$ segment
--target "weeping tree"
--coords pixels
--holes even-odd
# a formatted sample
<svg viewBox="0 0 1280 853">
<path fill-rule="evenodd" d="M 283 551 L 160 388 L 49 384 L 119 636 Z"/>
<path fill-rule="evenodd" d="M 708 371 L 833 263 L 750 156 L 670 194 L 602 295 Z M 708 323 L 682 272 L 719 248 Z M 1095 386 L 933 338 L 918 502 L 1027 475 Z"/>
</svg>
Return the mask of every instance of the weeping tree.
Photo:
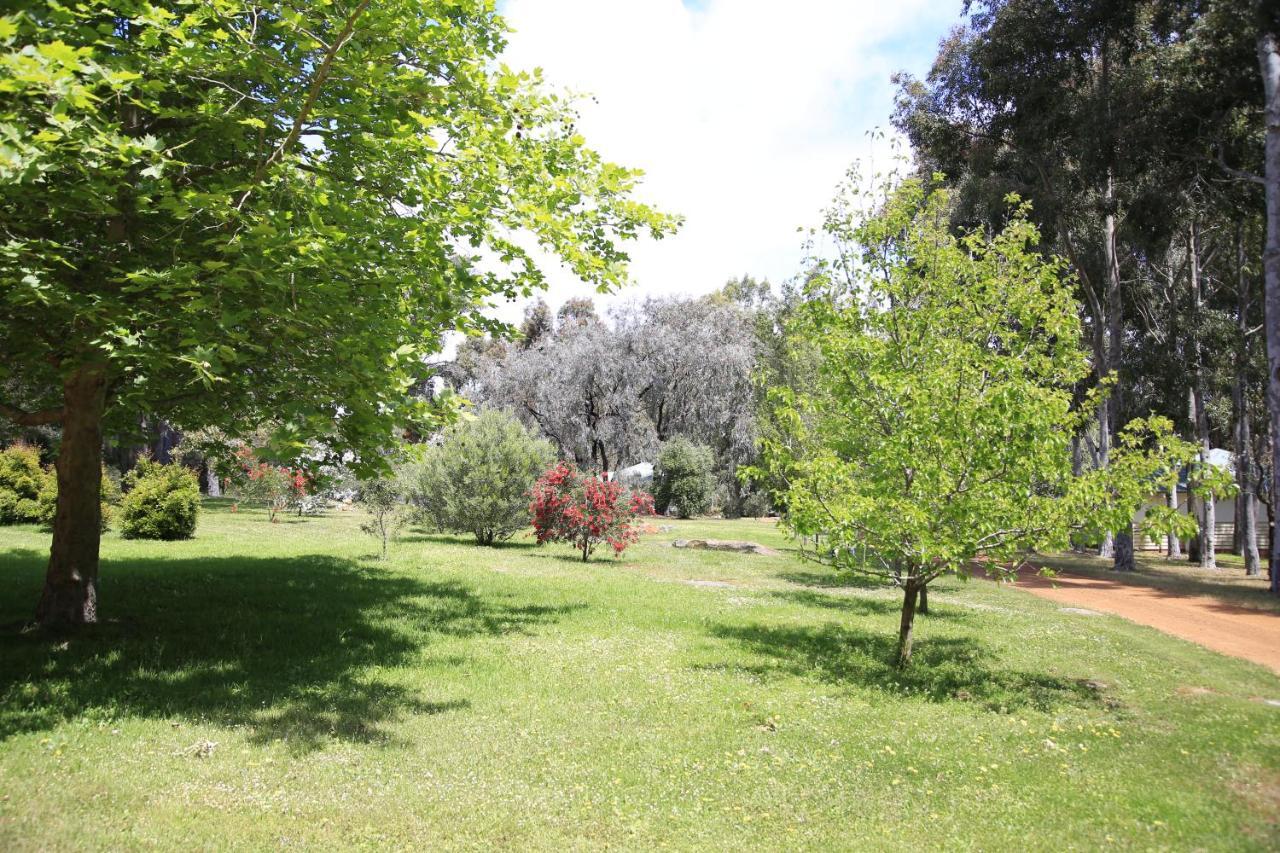
<svg viewBox="0 0 1280 853">
<path fill-rule="evenodd" d="M 764 444 L 762 468 L 781 488 L 779 504 L 787 507 L 786 522 L 797 535 L 821 535 L 836 566 L 879 576 L 903 590 L 897 663 L 910 662 L 916 606 L 931 581 L 945 574 L 962 574 L 973 561 L 985 557 L 993 571 L 1009 572 L 1031 551 L 1066 548 L 1071 533 L 1083 529 L 1095 535 L 1127 522 L 1158 481 L 1193 453 L 1192 446 L 1173 437 L 1167 420 L 1136 421 L 1123 431 L 1110 465 L 1078 476 L 1072 470 L 1071 439 L 1098 401 L 1078 407 L 1072 389 L 1091 369 L 1082 341 L 1079 311 L 1061 262 L 1038 252 L 1039 234 L 1020 205 L 1002 230 L 954 235 L 949 229 L 948 195 L 911 179 L 884 194 L 847 194 L 826 217 L 827 244 L 846 247 L 836 258 L 816 262 L 807 277 L 807 298 L 794 313 L 795 334 L 817 348 L 817 373 L 805 387 L 777 387 L 770 392 L 776 429 Z M 1168 523 L 1175 514 L 1156 508 L 1148 513 L 1149 524 Z"/>
<path fill-rule="evenodd" d="M 21 426 L 58 425 L 58 499 L 50 561 L 36 619 L 49 626 L 93 622 L 97 616 L 101 439 L 148 414 L 185 428 L 216 426 L 234 434 L 269 418 L 282 425 L 276 443 L 286 449 L 316 438 L 369 469 L 393 426 L 431 415 L 404 392 L 445 331 L 482 325 L 477 309 L 489 295 L 527 295 L 545 282 L 526 246 L 536 245 L 595 287 L 621 284 L 627 259 L 619 241 L 669 232 L 676 222 L 632 199 L 638 174 L 600 159 L 578 134 L 573 103 L 547 90 L 539 78 L 498 64 L 506 31 L 490 0 L 367 0 L 311 5 L 213 0 L 201 3 L 86 0 L 75 4 L 31 2 L 0 22 L 0 217 L 5 229 L 0 258 L 0 388 L 23 392 L 0 402 L 0 412 Z"/>
</svg>

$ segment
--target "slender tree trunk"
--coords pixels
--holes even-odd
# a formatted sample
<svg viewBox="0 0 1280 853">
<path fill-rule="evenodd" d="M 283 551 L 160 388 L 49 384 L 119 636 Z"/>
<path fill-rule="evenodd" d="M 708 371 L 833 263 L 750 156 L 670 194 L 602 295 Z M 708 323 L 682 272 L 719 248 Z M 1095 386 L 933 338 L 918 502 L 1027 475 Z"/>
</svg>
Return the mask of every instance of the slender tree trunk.
<svg viewBox="0 0 1280 853">
<path fill-rule="evenodd" d="M 589 561 L 589 551 L 590 547 L 588 542 L 584 542 L 582 546 L 582 559 L 584 563 Z"/>
<path fill-rule="evenodd" d="M 42 626 L 61 628 L 96 622 L 101 528 L 101 509 L 102 421 L 105 408 L 106 374 L 101 365 L 87 365 L 77 369 L 64 382 L 64 410 L 61 442 L 56 464 L 58 491 L 51 549 L 44 588 L 36 610 L 36 619 Z"/>
<path fill-rule="evenodd" d="M 1201 338 L 1203 332 L 1202 325 L 1203 299 L 1200 276 L 1199 237 L 1197 224 L 1193 219 L 1189 232 L 1188 255 L 1192 304 L 1192 375 L 1193 379 L 1192 398 L 1193 420 L 1200 449 L 1200 465 L 1202 471 L 1207 472 L 1210 461 L 1211 438 L 1205 399 L 1205 387 L 1203 357 Z M 1200 524 L 1200 567 L 1207 569 L 1216 569 L 1215 543 L 1214 538 L 1216 522 L 1216 497 L 1210 493 L 1200 499 L 1201 511 L 1198 517 Z"/>
<path fill-rule="evenodd" d="M 1073 477 L 1078 478 L 1084 473 L 1084 463 L 1082 441 L 1081 436 L 1077 434 L 1072 439 L 1072 465 Z M 1071 536 L 1071 548 L 1074 553 L 1084 553 L 1086 549 L 1086 543 L 1074 532 Z"/>
<path fill-rule="evenodd" d="M 1168 559 L 1172 560 L 1181 558 L 1181 543 L 1176 533 L 1170 532 L 1167 537 Z M 1175 471 L 1167 496 L 1168 507 L 1176 513 L 1179 507 L 1178 488 L 1178 475 Z"/>
<path fill-rule="evenodd" d="M 917 613 L 926 615 L 929 613 L 928 600 L 928 591 L 927 584 L 922 584 L 919 589 Z"/>
<path fill-rule="evenodd" d="M 1265 133 L 1264 174 L 1267 220 L 1264 256 L 1266 345 L 1268 365 L 1268 400 L 1272 445 L 1271 500 L 1273 509 L 1280 491 L 1280 38 L 1274 28 L 1260 34 L 1258 41 L 1258 54 L 1265 94 Z M 1270 589 L 1273 594 L 1280 595 L 1280 544 L 1273 532 L 1270 548 Z"/>
<path fill-rule="evenodd" d="M 1106 279 L 1105 299 L 1107 318 L 1106 368 L 1109 374 L 1117 369 L 1121 361 L 1122 325 L 1121 284 L 1118 254 L 1116 248 L 1116 203 L 1113 173 L 1109 167 L 1106 181 L 1104 203 L 1103 244 Z M 1100 443 L 1103 467 L 1109 466 L 1109 448 L 1120 410 L 1120 386 L 1118 381 L 1113 386 L 1100 412 Z M 1120 552 L 1116 549 L 1113 536 L 1108 534 L 1100 550 L 1100 557 L 1113 556 L 1116 560 L 1115 569 L 1126 569 L 1120 563 Z M 1104 71 L 1106 76 L 1107 52 L 1104 45 L 1103 53 Z M 1129 530 L 1117 532 L 1121 535 L 1131 535 Z M 1131 541 L 1128 548 L 1131 554 L 1132 548 Z"/>
<path fill-rule="evenodd" d="M 1237 323 L 1240 349 L 1233 386 L 1233 401 L 1236 419 L 1235 430 L 1235 463 L 1238 489 L 1236 519 L 1234 526 L 1237 551 L 1244 559 L 1246 576 L 1257 576 L 1260 572 L 1257 544 L 1252 462 L 1252 434 L 1247 395 L 1247 368 L 1250 353 L 1249 338 L 1249 282 L 1246 274 L 1244 237 L 1242 228 L 1237 231 Z"/>
<path fill-rule="evenodd" d="M 915 577 L 908 577 L 904 583 L 904 596 L 900 621 L 900 629 L 896 659 L 897 668 L 904 668 L 910 663 L 913 646 L 913 627 L 917 606 L 919 587 Z"/>
</svg>

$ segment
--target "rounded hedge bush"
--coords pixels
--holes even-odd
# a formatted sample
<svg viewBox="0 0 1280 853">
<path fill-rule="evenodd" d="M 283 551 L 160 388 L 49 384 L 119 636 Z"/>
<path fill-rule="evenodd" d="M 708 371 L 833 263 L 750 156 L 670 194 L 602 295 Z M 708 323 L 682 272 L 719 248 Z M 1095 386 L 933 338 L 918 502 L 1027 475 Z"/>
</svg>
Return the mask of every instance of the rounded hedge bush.
<svg viewBox="0 0 1280 853">
<path fill-rule="evenodd" d="M 40 523 L 51 520 L 57 492 L 56 478 L 52 471 L 41 466 L 39 451 L 36 447 L 24 444 L 14 444 L 0 452 L 0 524 Z"/>
<path fill-rule="evenodd" d="M 190 538 L 194 535 L 200 504 L 200 494 L 197 478 L 192 471 L 176 463 L 164 465 L 143 458 L 124 478 L 125 493 L 122 502 L 120 516 L 121 535 L 127 539 L 177 540 Z"/>
</svg>

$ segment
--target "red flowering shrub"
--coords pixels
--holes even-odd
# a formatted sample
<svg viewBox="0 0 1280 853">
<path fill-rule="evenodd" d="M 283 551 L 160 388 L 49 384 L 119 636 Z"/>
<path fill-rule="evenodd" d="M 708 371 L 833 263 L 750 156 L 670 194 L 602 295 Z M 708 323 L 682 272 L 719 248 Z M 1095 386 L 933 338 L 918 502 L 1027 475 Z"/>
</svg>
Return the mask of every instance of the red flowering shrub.
<svg viewBox="0 0 1280 853">
<path fill-rule="evenodd" d="M 234 490 L 238 498 L 243 501 L 264 506 L 267 510 L 270 521 L 275 522 L 279 512 L 291 506 L 297 505 L 310 493 L 312 485 L 310 478 L 301 470 L 271 464 L 257 459 L 251 448 L 243 448 L 236 453 L 239 468 L 234 479 Z"/>
<path fill-rule="evenodd" d="M 581 472 L 562 461 L 541 476 L 531 491 L 530 510 L 538 544 L 553 542 L 568 542 L 581 552 L 583 561 L 587 561 L 598 544 L 607 543 L 618 556 L 629 544 L 638 540 L 639 531 L 635 523 L 639 515 L 653 515 L 653 498 L 642 491 L 630 492 L 617 482 L 605 482 L 595 476 Z"/>
</svg>

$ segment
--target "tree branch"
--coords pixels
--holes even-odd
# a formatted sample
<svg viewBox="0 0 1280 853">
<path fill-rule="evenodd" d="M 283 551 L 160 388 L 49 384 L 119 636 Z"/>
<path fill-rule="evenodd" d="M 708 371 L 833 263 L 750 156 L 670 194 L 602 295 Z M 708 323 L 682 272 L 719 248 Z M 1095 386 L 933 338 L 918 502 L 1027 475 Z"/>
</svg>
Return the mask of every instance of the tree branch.
<svg viewBox="0 0 1280 853">
<path fill-rule="evenodd" d="M 36 426 L 60 423 L 64 416 L 64 409 L 51 409 L 28 413 L 0 401 L 0 413 L 7 417 L 15 423 L 21 426 Z"/>
<path fill-rule="evenodd" d="M 339 35 L 326 50 L 324 58 L 313 77 L 301 107 L 294 119 L 291 129 L 282 142 L 260 163 L 247 187 L 236 205 L 237 210 L 241 209 L 247 201 L 252 191 L 265 177 L 268 170 L 276 162 L 296 143 L 329 74 L 336 54 L 347 42 L 353 34 L 356 22 L 370 4 L 371 0 L 362 0 L 347 18 Z"/>
</svg>

